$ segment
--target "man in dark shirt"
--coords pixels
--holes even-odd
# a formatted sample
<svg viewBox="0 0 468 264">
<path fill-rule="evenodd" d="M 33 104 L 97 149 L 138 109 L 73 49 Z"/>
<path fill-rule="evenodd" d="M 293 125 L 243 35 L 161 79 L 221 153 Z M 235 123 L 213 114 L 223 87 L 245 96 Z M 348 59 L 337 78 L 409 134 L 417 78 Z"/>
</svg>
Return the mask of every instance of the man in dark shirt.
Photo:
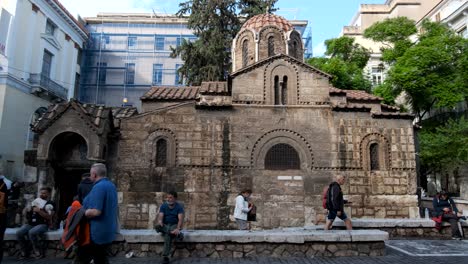
<svg viewBox="0 0 468 264">
<path fill-rule="evenodd" d="M 327 201 L 327 205 L 328 213 L 326 223 L 324 229 L 326 230 L 330 230 L 334 221 L 337 216 L 344 221 L 347 230 L 352 230 L 352 226 L 351 221 L 347 216 L 344 211 L 344 205 L 347 201 L 344 200 L 342 191 L 340 186 L 346 182 L 346 179 L 344 175 L 336 175 L 336 181 L 330 184 L 328 191 Z"/>
<path fill-rule="evenodd" d="M 19 242 L 23 251 L 22 252 L 21 258 L 27 257 L 29 253 L 27 248 L 26 240 L 30 240 L 31 244 L 32 244 L 33 254 L 35 258 L 42 258 L 43 256 L 38 245 L 38 240 L 48 229 L 55 212 L 55 204 L 51 201 L 49 199 L 52 191 L 50 187 L 44 187 L 40 189 L 40 199 L 33 200 L 33 206 L 28 210 L 28 224 L 23 225 L 16 233 L 17 239 Z M 34 203 L 34 202 L 41 199 L 45 203 Z"/>
<path fill-rule="evenodd" d="M 83 204 L 84 199 L 89 193 L 92 190 L 94 182 L 90 179 L 90 173 L 84 173 L 82 176 L 82 180 L 78 186 L 77 194 L 80 204 Z"/>
<path fill-rule="evenodd" d="M 176 201 L 177 197 L 177 192 L 170 192 L 166 194 L 166 202 L 161 205 L 158 218 L 159 229 L 164 237 L 163 263 L 169 263 L 169 255 L 171 250 L 171 246 L 174 239 L 181 234 L 181 230 L 183 226 L 184 210 L 181 204 Z"/>
<path fill-rule="evenodd" d="M 458 221 L 459 217 L 457 216 L 458 210 L 454 201 L 449 197 L 447 192 L 442 190 L 439 194 L 434 197 L 433 202 L 433 207 L 435 211 L 435 216 L 442 216 L 442 221 L 446 221 L 450 223 L 451 227 L 452 237 L 454 239 L 461 239 L 462 237 L 461 233 L 458 226 Z"/>
</svg>

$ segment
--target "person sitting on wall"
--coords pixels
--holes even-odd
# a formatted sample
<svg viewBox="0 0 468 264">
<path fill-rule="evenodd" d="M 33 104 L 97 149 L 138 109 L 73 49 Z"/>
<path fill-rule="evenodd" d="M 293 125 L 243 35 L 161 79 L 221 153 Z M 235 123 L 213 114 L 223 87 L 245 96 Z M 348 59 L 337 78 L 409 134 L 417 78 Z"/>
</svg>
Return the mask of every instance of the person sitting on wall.
<svg viewBox="0 0 468 264">
<path fill-rule="evenodd" d="M 50 187 L 44 187 L 40 189 L 40 195 L 32 202 L 30 207 L 28 207 L 27 212 L 28 224 L 23 225 L 16 233 L 17 239 L 19 241 L 22 250 L 20 258 L 25 258 L 29 256 L 29 247 L 26 240 L 30 240 L 33 252 L 33 256 L 38 259 L 43 257 L 43 256 L 38 243 L 39 238 L 46 232 L 47 232 L 52 223 L 52 220 L 55 213 L 55 204 L 49 200 L 52 191 Z"/>
<path fill-rule="evenodd" d="M 166 202 L 161 205 L 159 212 L 158 218 L 158 223 L 155 227 L 156 231 L 161 233 L 163 235 L 164 239 L 163 259 L 163 263 L 169 263 L 169 257 L 172 245 L 172 243 L 176 238 L 180 240 L 183 238 L 181 231 L 183 226 L 184 214 L 184 209 L 182 205 L 177 202 L 177 194 L 174 190 L 166 194 Z"/>
<path fill-rule="evenodd" d="M 454 201 L 448 195 L 446 191 L 442 190 L 433 198 L 433 202 L 434 214 L 433 219 L 436 223 L 435 229 L 436 227 L 440 232 L 442 221 L 450 222 L 451 227 L 452 239 L 461 239 L 462 237 L 461 233 L 458 226 L 458 220 L 463 217 L 458 210 Z"/>
</svg>

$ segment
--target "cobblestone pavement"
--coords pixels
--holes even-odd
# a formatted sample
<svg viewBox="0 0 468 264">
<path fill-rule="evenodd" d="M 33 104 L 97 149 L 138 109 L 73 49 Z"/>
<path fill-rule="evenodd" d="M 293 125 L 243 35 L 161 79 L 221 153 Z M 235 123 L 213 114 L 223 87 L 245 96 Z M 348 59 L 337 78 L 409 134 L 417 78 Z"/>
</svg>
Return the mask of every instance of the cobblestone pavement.
<svg viewBox="0 0 468 264">
<path fill-rule="evenodd" d="M 468 241 L 427 240 L 421 241 L 408 240 L 404 241 L 400 240 L 398 241 L 389 241 L 387 248 L 387 255 L 382 257 L 336 257 L 292 258 L 272 258 L 262 257 L 254 258 L 216 259 L 196 258 L 174 259 L 170 263 L 177 264 L 277 264 L 370 264 L 374 263 L 379 264 L 398 264 L 402 263 L 419 264 L 463 264 L 468 263 Z M 3 263 L 8 264 L 70 264 L 72 260 L 58 259 L 25 260 L 19 261 L 11 257 L 5 257 Z M 162 263 L 162 258 L 135 258 L 127 259 L 123 257 L 110 258 L 111 264 L 143 264 Z"/>
</svg>

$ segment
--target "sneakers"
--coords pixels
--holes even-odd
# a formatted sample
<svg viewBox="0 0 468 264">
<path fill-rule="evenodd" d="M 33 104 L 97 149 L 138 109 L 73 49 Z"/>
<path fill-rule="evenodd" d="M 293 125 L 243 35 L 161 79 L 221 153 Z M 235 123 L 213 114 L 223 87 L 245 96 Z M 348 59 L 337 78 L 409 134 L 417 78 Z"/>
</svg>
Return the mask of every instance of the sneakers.
<svg viewBox="0 0 468 264">
<path fill-rule="evenodd" d="M 182 242 L 184 238 L 184 235 L 181 231 L 176 237 L 176 241 L 178 242 Z"/>
<path fill-rule="evenodd" d="M 155 229 L 157 233 L 163 233 L 163 227 L 160 225 L 158 224 L 154 226 Z"/>
<path fill-rule="evenodd" d="M 161 263 L 165 264 L 169 264 L 169 257 L 163 257 L 163 262 Z"/>
<path fill-rule="evenodd" d="M 462 237 L 460 236 L 452 236 L 452 239 L 455 240 L 462 240 Z"/>
</svg>

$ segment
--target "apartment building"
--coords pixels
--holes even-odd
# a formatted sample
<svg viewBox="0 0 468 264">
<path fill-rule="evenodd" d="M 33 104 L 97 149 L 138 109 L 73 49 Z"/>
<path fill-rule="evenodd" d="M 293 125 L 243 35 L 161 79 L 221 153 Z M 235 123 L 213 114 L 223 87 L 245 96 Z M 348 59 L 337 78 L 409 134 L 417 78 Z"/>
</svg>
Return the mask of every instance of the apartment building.
<svg viewBox="0 0 468 264">
<path fill-rule="evenodd" d="M 36 148 L 35 136 L 30 130 L 30 122 L 45 112 L 48 105 L 73 98 L 77 90 L 80 73 L 79 61 L 82 48 L 88 37 L 86 29 L 56 0 L 1 0 L 0 5 L 0 149 L 0 165 L 4 166 L 5 173 L 8 178 L 26 181 L 35 181 L 36 173 L 24 165 L 24 150 Z"/>
<path fill-rule="evenodd" d="M 191 30 L 187 28 L 187 18 L 181 18 L 173 15 L 153 14 L 136 14 L 100 13 L 95 17 L 85 18 L 87 28 L 90 33 L 89 41 L 84 52 L 81 84 L 79 97 L 80 101 L 111 106 L 131 105 L 141 109 L 140 97 L 153 86 L 178 86 L 183 85 L 177 71 L 182 66 L 183 62 L 181 58 L 170 58 L 171 48 L 181 45 L 183 39 L 190 41 L 195 41 L 196 37 Z M 304 20 L 296 20 L 291 22 L 296 29 L 305 37 L 306 48 L 311 45 L 311 32 L 306 30 L 308 22 Z M 311 47 L 305 51 L 305 56 L 311 56 Z"/>
<path fill-rule="evenodd" d="M 348 26 L 345 26 L 342 31 L 342 35 L 355 38 L 356 42 L 371 51 L 371 57 L 366 67 L 366 71 L 374 86 L 382 83 L 385 78 L 385 67 L 380 60 L 381 56 L 380 48 L 382 47 L 382 43 L 377 43 L 363 37 L 364 31 L 375 23 L 385 20 L 387 18 L 391 18 L 403 16 L 413 20 L 418 21 L 425 17 L 428 12 L 441 2 L 441 0 L 387 0 L 382 4 L 361 4 L 359 9 L 352 19 Z"/>
</svg>

